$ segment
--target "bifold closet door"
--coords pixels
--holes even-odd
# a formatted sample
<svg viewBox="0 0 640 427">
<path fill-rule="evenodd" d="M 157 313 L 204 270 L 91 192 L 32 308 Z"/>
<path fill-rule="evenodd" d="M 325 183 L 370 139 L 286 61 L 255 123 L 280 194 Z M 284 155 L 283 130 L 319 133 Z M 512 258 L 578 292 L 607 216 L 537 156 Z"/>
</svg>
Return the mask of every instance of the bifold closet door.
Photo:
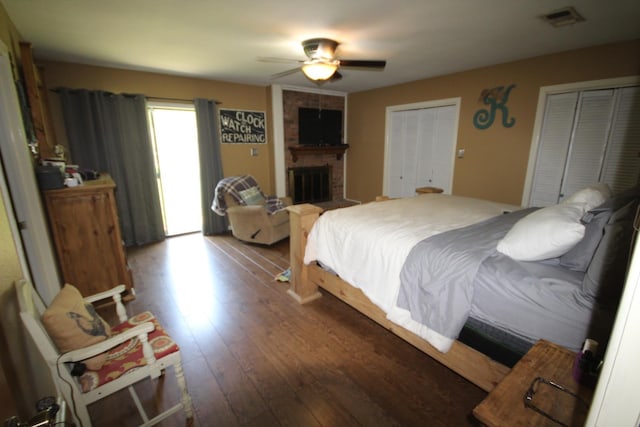
<svg viewBox="0 0 640 427">
<path fill-rule="evenodd" d="M 424 140 L 428 142 L 419 146 L 422 150 L 419 154 L 419 158 L 428 160 L 423 166 L 417 168 L 417 178 L 416 187 L 432 186 L 442 188 L 445 194 L 451 194 L 451 186 L 453 171 L 455 141 L 456 107 L 451 105 L 421 111 L 430 118 L 421 122 L 428 125 L 428 129 L 423 132 Z"/>
<path fill-rule="evenodd" d="M 393 197 L 409 197 L 415 195 L 415 189 L 424 186 L 434 186 L 442 188 L 446 194 L 451 192 L 451 179 L 453 168 L 453 148 L 455 144 L 455 128 L 456 106 L 451 106 L 438 107 L 399 111 L 391 113 L 391 128 L 388 155 L 388 196 Z"/>
<path fill-rule="evenodd" d="M 418 135 L 418 110 L 409 110 L 407 111 L 398 111 L 392 113 L 391 134 L 388 156 L 389 174 L 388 195 L 391 197 L 406 197 L 411 190 L 412 186 L 415 190 L 415 179 L 417 160 L 416 148 Z"/>
<path fill-rule="evenodd" d="M 541 131 L 535 170 L 530 198 L 530 206 L 549 206 L 557 203 L 560 191 L 574 120 L 578 94 L 577 92 L 547 96 L 544 119 Z"/>
<path fill-rule="evenodd" d="M 640 87 L 630 87 L 617 90 L 613 118 L 600 181 L 606 182 L 611 188 L 612 192 L 617 193 L 634 186 L 640 182 Z"/>
<path fill-rule="evenodd" d="M 640 90 L 636 87 L 614 89 L 596 90 L 552 95 L 548 96 L 546 104 L 529 204 L 531 206 L 547 206 L 556 204 L 580 189 L 597 182 L 606 182 L 615 193 L 631 187 L 639 182 L 640 170 Z"/>
<path fill-rule="evenodd" d="M 563 181 L 558 200 L 560 201 L 581 189 L 600 181 L 600 176 L 607 146 L 607 141 L 612 119 L 614 100 L 614 90 L 600 90 L 580 93 L 578 105 L 574 122 L 572 139 L 569 146 Z"/>
</svg>

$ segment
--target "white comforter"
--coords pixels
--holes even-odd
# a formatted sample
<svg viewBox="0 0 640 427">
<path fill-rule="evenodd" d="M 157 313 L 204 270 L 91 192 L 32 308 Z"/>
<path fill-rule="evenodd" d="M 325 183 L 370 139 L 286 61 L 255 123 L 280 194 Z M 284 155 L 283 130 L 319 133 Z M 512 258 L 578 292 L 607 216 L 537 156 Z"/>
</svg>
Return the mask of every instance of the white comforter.
<svg viewBox="0 0 640 427">
<path fill-rule="evenodd" d="M 424 338 L 441 351 L 447 352 L 453 341 L 434 332 L 412 320 L 408 312 L 395 306 L 400 285 L 400 271 L 412 247 L 420 241 L 435 234 L 476 223 L 510 210 L 519 209 L 516 206 L 463 197 L 439 194 L 426 194 L 413 197 L 366 204 L 329 211 L 320 216 L 309 234 L 304 261 L 307 265 L 313 261 L 319 261 L 353 286 L 360 288 L 367 297 L 387 314 L 387 318 Z"/>
</svg>

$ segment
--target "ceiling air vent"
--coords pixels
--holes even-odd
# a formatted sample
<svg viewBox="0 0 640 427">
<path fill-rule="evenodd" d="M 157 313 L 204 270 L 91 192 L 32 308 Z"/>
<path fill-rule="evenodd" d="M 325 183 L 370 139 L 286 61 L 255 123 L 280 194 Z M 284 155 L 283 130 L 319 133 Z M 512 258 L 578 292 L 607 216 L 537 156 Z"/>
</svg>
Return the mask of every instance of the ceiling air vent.
<svg viewBox="0 0 640 427">
<path fill-rule="evenodd" d="M 547 22 L 554 27 L 560 27 L 577 23 L 586 20 L 572 7 L 567 7 L 541 16 L 542 19 Z"/>
</svg>

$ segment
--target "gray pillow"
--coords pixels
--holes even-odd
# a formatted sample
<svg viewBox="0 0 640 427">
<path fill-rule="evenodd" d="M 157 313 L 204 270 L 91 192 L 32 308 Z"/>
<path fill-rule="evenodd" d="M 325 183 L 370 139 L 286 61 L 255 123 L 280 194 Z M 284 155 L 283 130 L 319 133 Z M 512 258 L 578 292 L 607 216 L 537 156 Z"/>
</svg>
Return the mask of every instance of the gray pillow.
<svg viewBox="0 0 640 427">
<path fill-rule="evenodd" d="M 565 254 L 559 258 L 559 264 L 574 271 L 586 272 L 593 258 L 599 244 L 604 234 L 604 227 L 610 219 L 613 213 L 619 211 L 616 217 L 613 221 L 619 221 L 625 214 L 627 220 L 632 220 L 635 215 L 635 211 L 631 212 L 622 208 L 635 201 L 637 203 L 640 196 L 640 184 L 615 195 L 609 198 L 601 205 L 585 213 L 582 219 L 582 223 L 585 224 L 585 234 L 582 240 L 575 246 Z"/>
<path fill-rule="evenodd" d="M 583 220 L 588 223 L 594 215 L 603 210 L 608 210 L 616 211 L 622 208 L 631 202 L 635 201 L 637 202 L 640 197 L 640 184 L 615 195 L 606 200 L 603 204 L 591 210 L 584 215 Z M 635 215 L 634 211 L 633 215 Z"/>
<path fill-rule="evenodd" d="M 583 292 L 587 295 L 606 305 L 616 304 L 622 292 L 625 280 L 633 232 L 633 222 L 638 204 L 638 200 L 633 200 L 611 214 L 608 223 L 603 228 L 604 234 L 595 252 L 584 277 L 582 287 Z"/>
<path fill-rule="evenodd" d="M 585 224 L 585 233 L 583 238 L 571 249 L 559 258 L 559 264 L 574 271 L 586 272 L 597 248 L 604 234 L 604 228 L 612 215 L 613 209 L 604 209 L 596 211 L 591 211 L 582 219 Z"/>
</svg>

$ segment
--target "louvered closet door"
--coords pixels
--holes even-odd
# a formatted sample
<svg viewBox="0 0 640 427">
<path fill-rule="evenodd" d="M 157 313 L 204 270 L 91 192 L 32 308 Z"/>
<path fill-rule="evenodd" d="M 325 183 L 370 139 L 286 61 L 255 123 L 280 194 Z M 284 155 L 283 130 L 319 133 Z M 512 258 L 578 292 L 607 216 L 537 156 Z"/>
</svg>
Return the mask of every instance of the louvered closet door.
<svg viewBox="0 0 640 427">
<path fill-rule="evenodd" d="M 634 186 L 640 182 L 640 87 L 630 87 L 617 90 L 614 114 L 601 180 L 608 183 L 614 194 Z"/>
<path fill-rule="evenodd" d="M 559 201 L 571 195 L 577 191 L 599 181 L 604 158 L 613 110 L 614 90 L 600 90 L 580 93 L 573 132 L 564 174 L 563 184 L 560 193 Z"/>
<path fill-rule="evenodd" d="M 636 184 L 640 175 L 640 106 L 639 91 L 637 87 L 616 89 L 598 90 L 552 95 L 548 96 L 541 134 L 529 205 L 534 206 L 548 206 L 559 202 L 580 189 L 597 182 L 606 182 L 615 194 Z"/>
<path fill-rule="evenodd" d="M 530 206 L 549 206 L 557 203 L 569 147 L 578 97 L 578 93 L 568 93 L 548 96 L 546 104 L 538 151 L 535 171 L 530 199 Z"/>
</svg>

